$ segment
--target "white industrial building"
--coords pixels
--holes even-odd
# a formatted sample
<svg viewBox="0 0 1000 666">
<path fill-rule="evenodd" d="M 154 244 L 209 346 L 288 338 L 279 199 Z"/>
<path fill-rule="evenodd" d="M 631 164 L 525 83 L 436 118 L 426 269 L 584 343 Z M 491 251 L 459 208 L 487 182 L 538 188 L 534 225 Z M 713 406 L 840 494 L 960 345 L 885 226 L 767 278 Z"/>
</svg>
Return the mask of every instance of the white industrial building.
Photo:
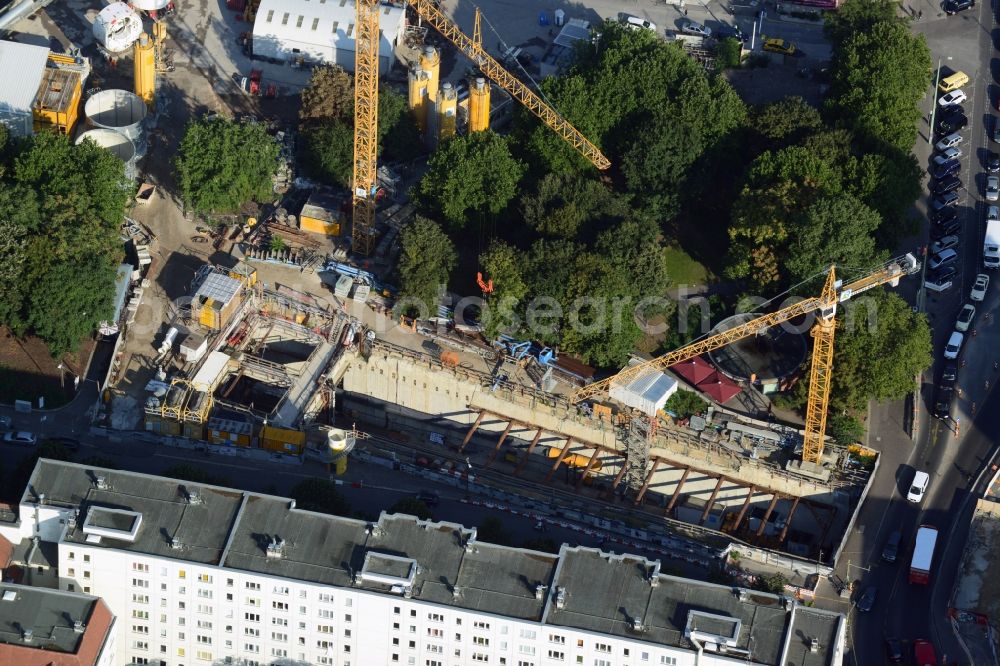
<svg viewBox="0 0 1000 666">
<path fill-rule="evenodd" d="M 262 0 L 256 14 L 253 28 L 252 51 L 255 56 L 291 62 L 301 61 L 306 64 L 337 64 L 349 71 L 353 71 L 355 62 L 356 8 L 353 0 Z M 380 19 L 379 67 L 381 73 L 388 72 L 394 61 L 394 50 L 405 29 L 405 12 L 401 7 L 384 4 L 379 7 Z"/>
<path fill-rule="evenodd" d="M 3 84 L 0 88 L 0 122 L 7 126 L 10 134 L 15 137 L 25 137 L 33 134 L 33 106 L 39 91 L 39 86 L 47 65 L 49 49 L 45 47 L 4 40 L 0 40 L 0 80 Z"/>
<path fill-rule="evenodd" d="M 845 649 L 846 618 L 841 614 L 801 606 L 788 598 L 663 575 L 658 561 L 564 545 L 557 555 L 478 542 L 473 528 L 384 514 L 374 523 L 303 511 L 288 499 L 58 461 L 39 459 L 15 516 L 0 515 L 0 535 L 16 542 L 36 538 L 56 546 L 59 588 L 101 596 L 118 619 L 118 663 L 197 666 L 222 663 L 291 665 L 520 666 L 721 666 L 728 664 L 783 666 L 840 666 Z"/>
</svg>

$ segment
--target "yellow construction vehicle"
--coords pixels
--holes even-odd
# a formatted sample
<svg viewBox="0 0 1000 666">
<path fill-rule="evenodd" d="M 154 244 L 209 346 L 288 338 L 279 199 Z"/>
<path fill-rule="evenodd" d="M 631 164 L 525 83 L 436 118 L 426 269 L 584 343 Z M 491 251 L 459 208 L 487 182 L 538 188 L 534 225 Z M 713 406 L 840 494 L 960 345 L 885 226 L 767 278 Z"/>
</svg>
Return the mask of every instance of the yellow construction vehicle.
<svg viewBox="0 0 1000 666">
<path fill-rule="evenodd" d="M 377 184 L 377 134 L 379 11 L 380 0 L 356 0 L 355 89 L 355 123 L 354 136 L 352 249 L 358 254 L 369 255 L 375 246 L 375 196 Z M 476 39 L 468 37 L 438 8 L 436 0 L 405 0 L 406 4 L 472 61 L 484 74 L 506 90 L 544 123 L 591 161 L 599 169 L 609 169 L 610 162 L 595 145 L 483 49 L 477 20 Z"/>
<path fill-rule="evenodd" d="M 746 323 L 689 344 L 681 348 L 646 362 L 630 366 L 613 376 L 577 390 L 570 400 L 575 403 L 606 393 L 611 385 L 626 385 L 641 375 L 653 371 L 661 371 L 669 367 L 750 336 L 760 333 L 771 327 L 814 312 L 818 312 L 817 320 L 811 331 L 814 340 L 802 457 L 802 463 L 819 464 L 823 454 L 825 429 L 833 365 L 835 318 L 838 303 L 843 302 L 860 293 L 884 284 L 897 285 L 900 278 L 918 271 L 921 265 L 912 253 L 886 263 L 864 276 L 845 285 L 836 280 L 834 266 L 830 268 L 821 294 L 756 318 Z"/>
</svg>

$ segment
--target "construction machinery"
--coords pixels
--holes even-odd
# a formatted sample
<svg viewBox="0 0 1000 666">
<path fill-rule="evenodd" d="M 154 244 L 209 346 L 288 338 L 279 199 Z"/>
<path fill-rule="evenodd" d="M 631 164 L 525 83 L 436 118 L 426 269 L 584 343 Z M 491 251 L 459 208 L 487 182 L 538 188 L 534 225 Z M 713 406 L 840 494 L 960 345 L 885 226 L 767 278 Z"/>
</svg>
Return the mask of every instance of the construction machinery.
<svg viewBox="0 0 1000 666">
<path fill-rule="evenodd" d="M 375 248 L 375 196 L 377 188 L 377 134 L 379 19 L 380 0 L 356 0 L 355 89 L 355 125 L 354 134 L 352 247 L 356 253 L 367 256 Z M 610 162 L 597 147 L 527 86 L 509 72 L 482 47 L 479 29 L 474 38 L 467 37 L 437 6 L 437 0 L 404 0 L 419 16 L 453 44 L 487 76 L 505 90 L 600 169 L 610 168 Z"/>
<path fill-rule="evenodd" d="M 835 268 L 831 265 L 824 286 L 819 296 L 802 300 L 794 304 L 756 318 L 746 323 L 698 340 L 676 350 L 646 362 L 635 364 L 610 377 L 577 390 L 570 400 L 575 403 L 607 393 L 612 385 L 627 385 L 638 377 L 650 372 L 659 371 L 740 340 L 801 316 L 819 313 L 810 333 L 814 339 L 802 456 L 802 462 L 819 465 L 823 454 L 825 429 L 833 367 L 835 319 L 838 304 L 872 288 L 886 284 L 897 285 L 900 278 L 917 272 L 921 267 L 914 254 L 908 254 L 885 263 L 861 278 L 846 284 L 836 279 Z"/>
</svg>

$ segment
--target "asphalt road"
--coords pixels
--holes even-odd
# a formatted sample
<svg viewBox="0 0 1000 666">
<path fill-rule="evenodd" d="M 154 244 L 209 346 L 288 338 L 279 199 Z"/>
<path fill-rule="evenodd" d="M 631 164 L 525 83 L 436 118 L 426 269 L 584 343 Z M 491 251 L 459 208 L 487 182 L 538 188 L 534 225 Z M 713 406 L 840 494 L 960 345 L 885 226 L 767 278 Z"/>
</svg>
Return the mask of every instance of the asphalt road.
<svg viewBox="0 0 1000 666">
<path fill-rule="evenodd" d="M 1000 313 L 997 284 L 993 284 L 985 301 L 977 306 L 976 337 L 967 337 L 957 384 L 964 392 L 951 411 L 959 426 L 951 426 L 930 417 L 935 382 L 940 375 L 944 342 L 951 333 L 955 316 L 968 299 L 969 289 L 981 267 L 981 250 L 985 215 L 983 166 L 992 127 L 992 100 L 998 96 L 994 80 L 998 65 L 992 45 L 997 32 L 995 14 L 989 3 L 984 3 L 954 18 L 925 10 L 925 19 L 915 27 L 927 37 L 935 62 L 968 73 L 973 81 L 965 88 L 970 100 L 964 105 L 971 124 L 964 132 L 962 179 L 966 186 L 960 203 L 963 220 L 960 271 L 954 288 L 940 295 L 927 293 L 926 310 L 934 328 L 935 366 L 925 375 L 917 409 L 917 437 L 910 442 L 903 425 L 912 412 L 912 403 L 899 403 L 875 406 L 871 415 L 872 445 L 882 452 L 881 468 L 837 569 L 846 580 L 860 581 L 860 590 L 872 584 L 879 589 L 875 609 L 866 617 L 852 611 L 851 664 L 884 664 L 884 637 L 900 637 L 909 647 L 916 638 L 931 639 L 942 662 L 970 664 L 945 617 L 966 540 L 980 474 L 993 455 L 993 443 L 1000 432 L 1000 399 L 989 390 L 1000 378 L 992 366 L 1000 357 L 1000 326 L 983 315 Z M 918 525 L 935 525 L 940 533 L 930 586 L 909 585 L 907 580 L 912 544 Z M 905 493 L 916 469 L 931 473 L 931 483 L 922 504 L 907 503 Z M 896 564 L 883 563 L 879 557 L 887 537 L 898 528 L 904 533 Z M 928 164 L 931 153 L 926 141 L 930 125 L 925 121 L 917 154 L 922 164 Z M 929 94 L 925 102 L 928 115 L 935 101 Z M 925 200 L 918 207 L 925 211 Z"/>
</svg>

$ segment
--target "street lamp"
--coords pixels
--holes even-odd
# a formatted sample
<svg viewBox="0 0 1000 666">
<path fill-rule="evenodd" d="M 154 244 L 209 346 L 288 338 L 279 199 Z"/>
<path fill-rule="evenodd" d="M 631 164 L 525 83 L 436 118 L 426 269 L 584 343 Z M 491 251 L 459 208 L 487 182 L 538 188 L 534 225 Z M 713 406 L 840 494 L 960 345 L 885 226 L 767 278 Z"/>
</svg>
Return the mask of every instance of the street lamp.
<svg viewBox="0 0 1000 666">
<path fill-rule="evenodd" d="M 934 126 L 934 122 L 936 115 L 937 103 L 936 94 L 940 80 L 942 59 L 939 57 L 934 87 L 931 97 L 932 110 L 930 116 L 930 126 L 928 132 L 928 145 L 933 145 Z M 952 57 L 948 56 L 946 60 L 951 61 Z"/>
</svg>

